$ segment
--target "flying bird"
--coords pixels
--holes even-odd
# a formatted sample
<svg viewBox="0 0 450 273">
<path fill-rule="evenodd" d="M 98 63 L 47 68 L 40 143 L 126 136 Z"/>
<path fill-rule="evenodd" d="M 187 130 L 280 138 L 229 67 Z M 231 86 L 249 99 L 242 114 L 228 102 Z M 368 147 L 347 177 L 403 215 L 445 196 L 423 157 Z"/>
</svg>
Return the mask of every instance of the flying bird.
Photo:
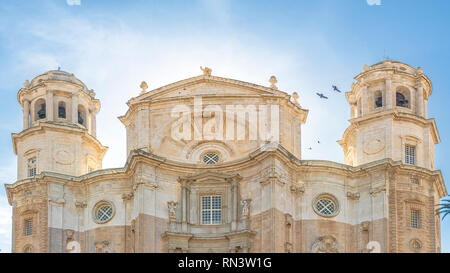
<svg viewBox="0 0 450 273">
<path fill-rule="evenodd" d="M 310 148 L 309 146 L 308 150 L 312 150 L 311 146 Z"/>
<path fill-rule="evenodd" d="M 337 92 L 341 93 L 341 92 L 338 88 L 337 86 L 333 85 L 332 86 L 333 90 Z"/>
<path fill-rule="evenodd" d="M 316 93 L 320 98 L 324 99 L 328 99 L 329 98 L 324 95 L 325 94 L 320 93 Z"/>
<path fill-rule="evenodd" d="M 318 144 L 320 144 L 320 141 L 318 141 Z"/>
</svg>

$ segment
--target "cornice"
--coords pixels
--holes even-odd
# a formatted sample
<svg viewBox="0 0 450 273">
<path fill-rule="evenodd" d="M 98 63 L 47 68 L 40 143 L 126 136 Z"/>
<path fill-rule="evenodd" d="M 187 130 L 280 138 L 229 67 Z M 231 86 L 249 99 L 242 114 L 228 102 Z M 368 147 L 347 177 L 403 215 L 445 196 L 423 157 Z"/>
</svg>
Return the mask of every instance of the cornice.
<svg viewBox="0 0 450 273">
<path fill-rule="evenodd" d="M 83 136 L 87 140 L 96 146 L 96 147 L 100 152 L 102 157 L 104 156 L 108 148 L 107 146 L 103 146 L 95 137 L 89 134 L 86 128 L 71 123 L 51 122 L 48 121 L 44 122 L 39 122 L 37 126 L 31 127 L 17 134 L 13 133 L 11 134 L 13 145 L 13 151 L 17 156 L 17 141 L 31 134 L 41 133 L 47 130 L 63 131 L 64 132 L 75 133 Z"/>
</svg>

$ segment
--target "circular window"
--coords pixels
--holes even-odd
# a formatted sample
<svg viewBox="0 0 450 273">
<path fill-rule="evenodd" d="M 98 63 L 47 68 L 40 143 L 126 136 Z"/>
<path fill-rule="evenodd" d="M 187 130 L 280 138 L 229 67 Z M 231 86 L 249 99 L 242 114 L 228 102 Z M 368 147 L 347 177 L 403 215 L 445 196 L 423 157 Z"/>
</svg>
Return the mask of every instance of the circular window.
<svg viewBox="0 0 450 273">
<path fill-rule="evenodd" d="M 334 196 L 327 194 L 322 194 L 316 198 L 313 204 L 313 207 L 316 213 L 322 216 L 327 217 L 332 217 L 336 215 L 339 211 L 339 205 L 336 198 Z"/>
<path fill-rule="evenodd" d="M 109 221 L 113 218 L 115 211 L 113 206 L 111 202 L 105 201 L 101 201 L 97 203 L 97 204 L 94 208 L 93 213 L 95 222 L 101 224 L 105 223 Z"/>
<path fill-rule="evenodd" d="M 419 251 L 422 249 L 422 244 L 420 240 L 416 239 L 412 239 L 410 242 L 410 247 L 412 250 Z"/>
<path fill-rule="evenodd" d="M 205 164 L 209 165 L 216 164 L 218 163 L 220 158 L 219 157 L 218 153 L 214 152 L 208 152 L 204 154 L 202 159 Z"/>
</svg>

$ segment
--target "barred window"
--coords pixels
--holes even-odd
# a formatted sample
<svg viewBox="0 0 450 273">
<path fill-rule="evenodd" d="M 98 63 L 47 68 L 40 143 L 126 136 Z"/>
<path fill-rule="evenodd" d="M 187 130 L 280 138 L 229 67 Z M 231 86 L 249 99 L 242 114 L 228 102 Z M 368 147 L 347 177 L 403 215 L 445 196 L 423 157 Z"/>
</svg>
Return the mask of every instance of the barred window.
<svg viewBox="0 0 450 273">
<path fill-rule="evenodd" d="M 24 222 L 24 236 L 28 236 L 32 235 L 33 231 L 32 219 L 26 219 Z"/>
<path fill-rule="evenodd" d="M 94 221 L 99 224 L 103 224 L 109 221 L 114 217 L 115 211 L 113 206 L 112 203 L 103 200 L 103 201 L 98 202 L 95 206 L 93 210 L 94 216 Z"/>
<path fill-rule="evenodd" d="M 410 223 L 412 228 L 420 229 L 420 211 L 418 210 L 411 210 L 411 218 Z"/>
<path fill-rule="evenodd" d="M 36 158 L 34 157 L 29 159 L 28 160 L 28 177 L 32 177 L 36 175 Z"/>
<path fill-rule="evenodd" d="M 405 162 L 406 164 L 415 165 L 416 163 L 416 147 L 411 145 L 405 145 Z"/>
<path fill-rule="evenodd" d="M 202 196 L 201 199 L 201 223 L 203 224 L 212 225 L 221 224 L 222 222 L 222 196 L 218 195 L 214 195 L 210 196 Z"/>
</svg>

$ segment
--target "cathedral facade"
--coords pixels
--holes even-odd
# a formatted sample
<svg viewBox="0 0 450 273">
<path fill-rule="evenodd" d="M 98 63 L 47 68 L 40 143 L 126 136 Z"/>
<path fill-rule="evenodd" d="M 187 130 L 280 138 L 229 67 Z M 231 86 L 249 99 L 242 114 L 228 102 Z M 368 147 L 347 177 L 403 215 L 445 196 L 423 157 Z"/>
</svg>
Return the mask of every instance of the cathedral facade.
<svg viewBox="0 0 450 273">
<path fill-rule="evenodd" d="M 338 142 L 344 151 L 345 164 L 320 160 L 302 160 L 301 145 L 301 129 L 309 113 L 299 105 L 297 93 L 290 95 L 277 89 L 275 76 L 267 87 L 212 75 L 210 68 L 202 68 L 203 74 L 148 91 L 146 82 L 141 83 L 142 93 L 126 102 L 130 109 L 119 118 L 126 130 L 127 160 L 122 168 L 102 169 L 102 160 L 107 150 L 96 137 L 96 115 L 100 110 L 100 102 L 94 92 L 72 74 L 58 70 L 50 71 L 35 78 L 19 90 L 17 97 L 23 111 L 23 132 L 12 134 L 14 152 L 17 156 L 17 181 L 6 185 L 8 200 L 13 209 L 12 235 L 12 252 L 183 252 L 419 252 L 440 252 L 440 219 L 435 206 L 446 193 L 441 171 L 435 170 L 434 150 L 440 139 L 434 119 L 427 117 L 427 103 L 433 87 L 421 69 L 398 62 L 388 60 L 371 66 L 365 66 L 345 95 L 350 107 L 350 124 Z"/>
</svg>

